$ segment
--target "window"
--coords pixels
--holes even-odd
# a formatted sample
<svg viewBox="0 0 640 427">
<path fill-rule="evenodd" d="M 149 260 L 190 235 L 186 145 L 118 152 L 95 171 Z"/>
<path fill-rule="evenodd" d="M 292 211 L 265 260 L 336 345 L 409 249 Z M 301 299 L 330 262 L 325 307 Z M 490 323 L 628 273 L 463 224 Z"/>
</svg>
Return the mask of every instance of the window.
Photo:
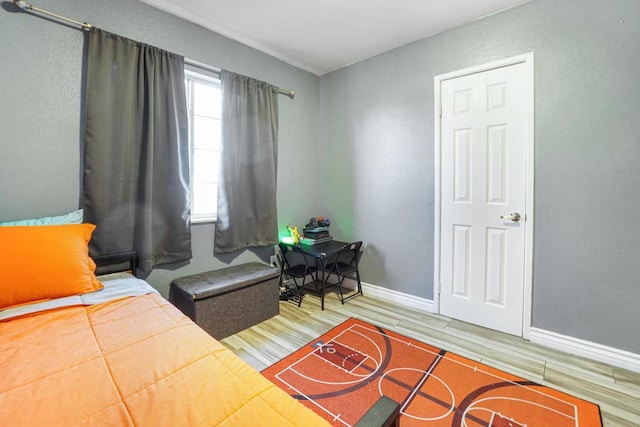
<svg viewBox="0 0 640 427">
<path fill-rule="evenodd" d="M 217 216 L 217 189 L 221 144 L 221 89 L 219 80 L 190 70 L 185 70 L 185 79 L 188 109 L 190 158 L 191 170 L 191 214 L 192 222 L 216 221 Z"/>
</svg>

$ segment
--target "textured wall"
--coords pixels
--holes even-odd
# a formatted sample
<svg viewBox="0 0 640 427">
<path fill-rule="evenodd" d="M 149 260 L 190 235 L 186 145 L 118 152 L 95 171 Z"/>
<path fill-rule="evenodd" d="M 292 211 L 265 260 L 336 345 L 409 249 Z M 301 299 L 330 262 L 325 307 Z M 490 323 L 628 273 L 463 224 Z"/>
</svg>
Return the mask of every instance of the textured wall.
<svg viewBox="0 0 640 427">
<path fill-rule="evenodd" d="M 535 188 L 533 326 L 630 351 L 640 353 L 640 311 L 636 305 L 640 298 L 640 229 L 634 221 L 640 211 L 640 124 L 637 101 L 640 90 L 640 3 L 636 0 L 563 0 L 536 0 L 519 7 L 411 44 L 321 77 L 321 136 L 319 153 L 323 154 L 319 179 L 319 205 L 327 208 L 329 217 L 335 218 L 341 237 L 363 239 L 367 244 L 362 266 L 363 278 L 368 282 L 429 299 L 433 298 L 434 146 L 433 78 L 437 75 L 528 52 L 535 53 Z"/>
<path fill-rule="evenodd" d="M 20 12 L 9 1 L 2 1 L 0 12 L 0 189 L 0 221 L 58 214 L 73 210 L 79 206 L 83 52 L 85 33 L 34 15 Z M 296 90 L 296 99 L 280 96 L 279 190 L 278 199 L 280 224 L 283 229 L 289 223 L 302 223 L 316 212 L 316 166 L 312 163 L 303 165 L 299 160 L 315 155 L 318 138 L 318 78 L 269 56 L 194 25 L 178 19 L 135 0 L 39 0 L 35 6 L 90 23 L 103 29 L 178 53 L 192 59 L 260 79 L 282 87 Z M 190 263 L 156 270 L 147 279 L 165 294 L 172 278 L 193 272 L 219 268 L 225 264 L 260 259 L 267 261 L 272 249 L 252 251 L 219 258 L 213 258 L 213 225 L 193 225 L 193 241 L 194 257 Z"/>
<path fill-rule="evenodd" d="M 363 239 L 367 247 L 361 270 L 365 281 L 428 299 L 433 297 L 433 76 L 533 50 L 536 64 L 535 214 L 533 326 L 640 353 L 640 312 L 635 304 L 640 300 L 639 228 L 634 221 L 640 209 L 640 126 L 636 99 L 640 89 L 640 3 L 636 0 L 563 0 L 540 0 L 406 46 L 330 74 L 319 79 L 268 56 L 132 0 L 41 0 L 35 5 L 94 24 L 104 29 L 164 48 L 201 61 L 297 90 L 296 100 L 280 99 L 279 224 L 301 224 L 317 213 L 333 219 L 332 234 L 341 239 Z M 78 207 L 83 32 L 19 12 L 5 0 L 0 15 L 0 220 L 64 213 Z M 198 225 L 193 228 L 194 259 L 188 264 L 154 271 L 148 279 L 164 293 L 172 277 L 266 256 L 265 250 L 217 259 L 212 256 L 212 225 Z"/>
</svg>

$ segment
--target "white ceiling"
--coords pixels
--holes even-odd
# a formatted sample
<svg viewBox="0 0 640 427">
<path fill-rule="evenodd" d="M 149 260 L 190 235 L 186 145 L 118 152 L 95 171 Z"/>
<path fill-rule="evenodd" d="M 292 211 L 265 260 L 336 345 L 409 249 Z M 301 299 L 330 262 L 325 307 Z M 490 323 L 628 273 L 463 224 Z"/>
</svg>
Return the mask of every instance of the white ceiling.
<svg viewBox="0 0 640 427">
<path fill-rule="evenodd" d="M 290 64 L 318 75 L 324 74 L 406 44 L 509 8 L 525 3 L 530 0 L 190 0 L 186 1 L 170 0 L 141 0 L 143 2 L 264 52 Z"/>
</svg>

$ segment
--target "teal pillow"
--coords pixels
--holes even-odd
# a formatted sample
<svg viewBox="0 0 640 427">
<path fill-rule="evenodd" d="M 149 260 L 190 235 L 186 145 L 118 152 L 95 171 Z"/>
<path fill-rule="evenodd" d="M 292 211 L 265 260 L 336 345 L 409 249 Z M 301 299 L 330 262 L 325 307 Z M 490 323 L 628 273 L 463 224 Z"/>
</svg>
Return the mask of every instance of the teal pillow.
<svg viewBox="0 0 640 427">
<path fill-rule="evenodd" d="M 29 226 L 52 225 L 77 224 L 83 223 L 83 209 L 79 209 L 64 215 L 22 220 L 5 222 L 0 222 L 0 226 Z"/>
</svg>

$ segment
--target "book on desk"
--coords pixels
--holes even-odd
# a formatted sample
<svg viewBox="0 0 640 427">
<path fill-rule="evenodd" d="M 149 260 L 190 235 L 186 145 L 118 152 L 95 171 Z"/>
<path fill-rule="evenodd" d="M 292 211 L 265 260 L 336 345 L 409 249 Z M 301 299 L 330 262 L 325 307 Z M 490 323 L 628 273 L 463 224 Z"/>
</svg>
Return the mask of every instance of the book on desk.
<svg viewBox="0 0 640 427">
<path fill-rule="evenodd" d="M 327 237 L 319 239 L 314 239 L 303 237 L 300 238 L 299 241 L 300 244 L 308 245 L 312 245 L 321 243 L 333 240 L 332 236 L 327 236 Z"/>
<path fill-rule="evenodd" d="M 328 227 L 317 227 L 313 228 L 303 228 L 303 237 L 299 238 L 299 242 L 303 244 L 310 245 L 316 244 L 332 240 L 332 238 L 329 233 Z"/>
</svg>

